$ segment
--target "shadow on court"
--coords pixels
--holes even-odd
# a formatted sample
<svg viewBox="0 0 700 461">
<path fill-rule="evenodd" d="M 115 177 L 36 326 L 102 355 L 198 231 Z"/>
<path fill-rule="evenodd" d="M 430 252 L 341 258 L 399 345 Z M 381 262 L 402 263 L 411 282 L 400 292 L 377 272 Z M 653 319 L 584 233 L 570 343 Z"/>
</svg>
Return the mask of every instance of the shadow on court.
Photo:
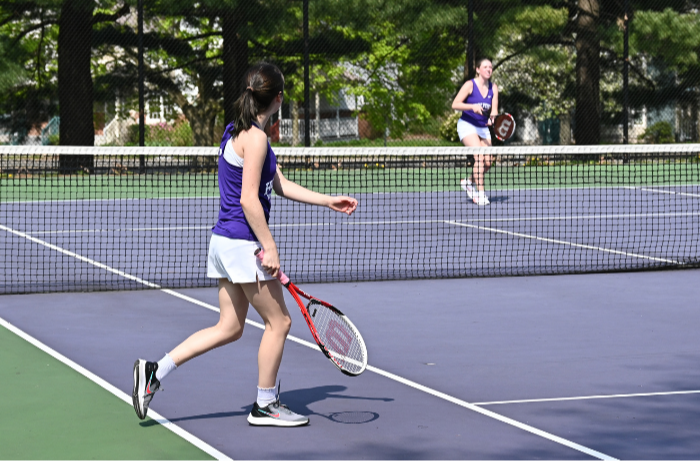
<svg viewBox="0 0 700 461">
<path fill-rule="evenodd" d="M 494 196 L 489 196 L 489 201 L 492 203 L 502 203 L 506 202 L 511 199 L 510 198 L 509 196 L 496 195 Z"/>
<path fill-rule="evenodd" d="M 306 416 L 315 415 L 323 417 L 335 423 L 344 424 L 362 424 L 374 421 L 380 417 L 379 412 L 356 410 L 323 414 L 315 412 L 308 407 L 311 405 L 329 399 L 342 399 L 364 401 L 375 401 L 390 402 L 395 399 L 389 398 L 365 397 L 341 394 L 346 391 L 348 387 L 331 385 L 281 392 L 280 399 L 283 403 L 293 408 L 295 412 Z M 247 416 L 252 409 L 252 404 L 243 407 L 241 411 L 221 412 L 178 417 L 169 420 L 174 423 L 183 421 Z M 157 424 L 155 420 L 141 423 L 142 427 Z"/>
</svg>

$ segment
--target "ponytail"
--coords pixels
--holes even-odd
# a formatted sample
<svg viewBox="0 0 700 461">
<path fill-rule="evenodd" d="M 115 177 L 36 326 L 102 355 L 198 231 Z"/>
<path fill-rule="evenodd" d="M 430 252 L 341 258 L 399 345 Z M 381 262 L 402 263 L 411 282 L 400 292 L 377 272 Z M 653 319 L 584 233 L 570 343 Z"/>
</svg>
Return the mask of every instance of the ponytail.
<svg viewBox="0 0 700 461">
<path fill-rule="evenodd" d="M 243 90 L 241 96 L 234 102 L 234 128 L 233 137 L 237 136 L 241 131 L 248 131 L 256 120 L 258 115 L 268 109 L 278 94 L 284 90 L 284 78 L 282 73 L 278 67 L 272 64 L 266 63 L 261 63 L 252 67 L 247 71 L 242 83 Z"/>
</svg>

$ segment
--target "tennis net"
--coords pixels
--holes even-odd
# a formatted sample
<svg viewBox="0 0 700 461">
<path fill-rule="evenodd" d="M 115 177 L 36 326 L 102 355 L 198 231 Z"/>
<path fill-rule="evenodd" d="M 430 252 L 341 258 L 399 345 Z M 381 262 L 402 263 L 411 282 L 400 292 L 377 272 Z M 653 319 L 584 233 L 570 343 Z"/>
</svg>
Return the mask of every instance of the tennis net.
<svg viewBox="0 0 700 461">
<path fill-rule="evenodd" d="M 351 148 L 276 148 L 278 162 L 285 177 L 321 193 L 354 195 L 360 204 L 351 217 L 274 196 L 270 227 L 280 250 L 282 268 L 297 282 L 358 281 L 421 278 L 574 273 L 700 267 L 700 145 L 676 145 L 496 147 L 485 150 L 455 147 Z M 217 148 L 0 146 L 0 293 L 195 287 L 216 285 L 206 274 L 208 244 L 218 213 Z M 493 154 L 493 165 L 484 182 L 491 204 L 477 207 L 460 187 L 460 179 L 470 174 L 475 155 Z"/>
</svg>

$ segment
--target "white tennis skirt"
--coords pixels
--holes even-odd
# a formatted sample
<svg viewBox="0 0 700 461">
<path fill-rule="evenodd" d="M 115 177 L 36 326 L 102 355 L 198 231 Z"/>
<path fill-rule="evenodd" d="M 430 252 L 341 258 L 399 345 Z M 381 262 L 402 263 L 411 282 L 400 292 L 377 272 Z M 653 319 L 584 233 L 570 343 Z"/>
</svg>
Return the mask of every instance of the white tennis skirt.
<svg viewBox="0 0 700 461">
<path fill-rule="evenodd" d="M 491 135 L 488 127 L 478 127 L 464 120 L 459 119 L 457 123 L 457 129 L 459 140 L 461 141 L 467 136 L 471 134 L 477 134 L 479 138 L 486 139 L 491 139 Z"/>
<path fill-rule="evenodd" d="M 274 280 L 275 278 L 268 274 L 263 268 L 255 253 L 260 246 L 258 242 L 238 239 L 232 239 L 216 234 L 212 234 L 209 247 L 207 270 L 207 277 L 212 278 L 225 278 L 234 283 L 253 283 L 259 280 Z"/>
</svg>

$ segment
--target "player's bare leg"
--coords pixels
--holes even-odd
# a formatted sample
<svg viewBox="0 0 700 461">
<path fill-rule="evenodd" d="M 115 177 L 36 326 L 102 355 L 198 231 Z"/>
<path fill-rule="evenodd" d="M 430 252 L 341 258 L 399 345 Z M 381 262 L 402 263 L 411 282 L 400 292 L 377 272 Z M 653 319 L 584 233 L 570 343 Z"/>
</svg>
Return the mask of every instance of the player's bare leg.
<svg viewBox="0 0 700 461">
<path fill-rule="evenodd" d="M 274 388 L 283 353 L 285 341 L 291 327 L 291 318 L 285 304 L 281 284 L 275 280 L 242 285 L 248 299 L 264 321 L 265 327 L 258 355 L 259 378 L 258 383 L 258 397 L 247 419 L 250 425 L 267 426 L 281 426 L 285 427 L 306 425 L 310 421 L 307 417 L 294 413 L 285 405 L 280 403 L 279 390 L 274 395 Z"/>
<path fill-rule="evenodd" d="M 484 191 L 484 179 L 486 174 L 490 168 L 492 163 L 492 156 L 485 154 L 478 154 L 474 156 L 475 162 L 470 176 L 463 187 L 466 189 L 471 199 L 478 205 L 487 205 L 490 203 Z M 463 144 L 468 147 L 490 147 L 491 143 L 490 139 L 482 139 L 476 133 L 465 136 L 462 140 Z"/>
</svg>

